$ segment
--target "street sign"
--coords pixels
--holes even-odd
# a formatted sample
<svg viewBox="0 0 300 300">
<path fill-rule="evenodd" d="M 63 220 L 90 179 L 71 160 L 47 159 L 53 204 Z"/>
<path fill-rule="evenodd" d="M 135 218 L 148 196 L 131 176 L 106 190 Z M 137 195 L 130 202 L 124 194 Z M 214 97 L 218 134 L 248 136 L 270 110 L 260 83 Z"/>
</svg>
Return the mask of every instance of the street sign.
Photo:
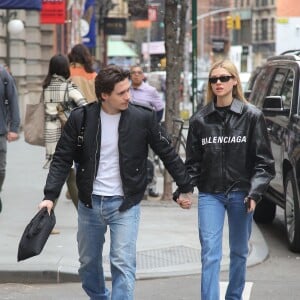
<svg viewBox="0 0 300 300">
<path fill-rule="evenodd" d="M 148 20 L 154 22 L 158 21 L 157 20 L 157 6 L 148 6 Z"/>
</svg>

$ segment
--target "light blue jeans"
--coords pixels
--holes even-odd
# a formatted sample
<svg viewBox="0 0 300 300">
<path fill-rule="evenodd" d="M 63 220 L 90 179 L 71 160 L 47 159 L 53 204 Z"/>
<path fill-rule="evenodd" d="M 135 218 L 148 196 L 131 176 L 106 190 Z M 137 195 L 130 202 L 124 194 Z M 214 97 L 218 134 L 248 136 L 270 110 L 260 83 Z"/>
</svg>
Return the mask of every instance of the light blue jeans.
<svg viewBox="0 0 300 300">
<path fill-rule="evenodd" d="M 137 205 L 124 212 L 119 212 L 118 209 L 124 199 L 118 195 L 113 197 L 92 195 L 92 201 L 93 209 L 86 208 L 83 203 L 79 200 L 78 211 L 78 233 L 77 238 L 80 264 L 79 273 L 82 283 L 83 288 L 91 300 L 132 300 L 134 297 L 135 275 L 136 267 L 136 245 L 140 215 L 140 206 Z M 111 294 L 105 285 L 105 279 L 103 269 L 103 262 L 102 253 L 105 240 L 105 235 L 108 225 L 110 229 L 110 261 L 112 280 L 112 289 Z"/>
<path fill-rule="evenodd" d="M 247 193 L 241 192 L 232 192 L 227 195 L 222 194 L 199 193 L 198 210 L 198 219 L 199 237 L 201 245 L 201 260 L 202 264 L 201 287 L 201 300 L 219 300 L 220 296 L 219 285 L 219 281 L 220 265 L 222 257 L 222 242 L 223 228 L 225 216 L 227 210 L 229 234 L 230 259 L 229 278 L 229 284 L 226 293 L 225 300 L 241 300 L 246 278 L 246 263 L 249 251 L 248 246 L 248 242 L 251 234 L 253 213 L 246 213 L 244 203 L 244 199 Z"/>
</svg>

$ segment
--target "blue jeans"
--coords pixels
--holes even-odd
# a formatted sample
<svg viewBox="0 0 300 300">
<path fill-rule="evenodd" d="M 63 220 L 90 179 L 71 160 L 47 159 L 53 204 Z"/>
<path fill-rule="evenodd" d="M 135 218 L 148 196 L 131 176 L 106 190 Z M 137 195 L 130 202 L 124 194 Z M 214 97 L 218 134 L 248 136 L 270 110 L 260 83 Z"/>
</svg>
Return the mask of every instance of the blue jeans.
<svg viewBox="0 0 300 300">
<path fill-rule="evenodd" d="M 222 194 L 199 193 L 198 212 L 198 219 L 199 235 L 201 246 L 202 277 L 201 284 L 201 300 L 219 300 L 220 296 L 219 285 L 219 281 L 220 265 L 222 257 L 222 242 L 223 228 L 225 216 L 227 210 L 229 234 L 230 259 L 229 278 L 229 284 L 226 293 L 225 300 L 241 300 L 246 278 L 246 265 L 248 253 L 248 242 L 251 234 L 253 213 L 246 213 L 244 203 L 244 199 L 247 193 L 241 192 L 232 192 L 227 195 Z"/>
<path fill-rule="evenodd" d="M 136 269 L 136 245 L 140 215 L 140 206 L 137 205 L 124 212 L 119 212 L 118 209 L 124 199 L 118 195 L 113 197 L 92 195 L 92 201 L 93 209 L 86 208 L 83 203 L 79 200 L 78 211 L 78 232 L 77 236 L 80 266 L 79 273 L 82 282 L 82 286 L 85 291 L 92 300 L 130 300 L 134 298 L 135 273 Z M 102 253 L 105 240 L 105 235 L 108 225 L 110 229 L 110 260 L 112 280 L 112 293 L 105 287 L 105 279 L 103 269 Z"/>
</svg>

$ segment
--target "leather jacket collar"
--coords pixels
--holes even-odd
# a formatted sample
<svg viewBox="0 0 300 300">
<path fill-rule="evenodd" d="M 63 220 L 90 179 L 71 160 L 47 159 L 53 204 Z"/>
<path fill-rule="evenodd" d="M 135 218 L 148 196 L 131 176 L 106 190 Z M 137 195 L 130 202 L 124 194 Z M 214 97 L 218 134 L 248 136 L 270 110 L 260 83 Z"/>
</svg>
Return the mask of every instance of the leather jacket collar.
<svg viewBox="0 0 300 300">
<path fill-rule="evenodd" d="M 231 111 L 236 113 L 238 114 L 242 114 L 245 103 L 238 99 L 234 98 L 231 104 L 230 109 Z M 206 116 L 215 112 L 216 110 L 215 106 L 215 102 L 213 101 L 208 105 L 206 106 L 203 112 L 203 116 Z"/>
</svg>

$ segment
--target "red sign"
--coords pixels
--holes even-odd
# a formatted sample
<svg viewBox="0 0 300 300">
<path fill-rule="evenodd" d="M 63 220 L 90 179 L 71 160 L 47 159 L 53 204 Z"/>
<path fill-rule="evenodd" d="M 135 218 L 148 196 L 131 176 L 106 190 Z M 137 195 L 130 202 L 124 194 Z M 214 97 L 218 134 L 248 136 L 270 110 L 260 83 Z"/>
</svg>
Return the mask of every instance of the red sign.
<svg viewBox="0 0 300 300">
<path fill-rule="evenodd" d="M 148 6 L 148 20 L 154 22 L 158 21 L 157 20 L 157 6 Z"/>
<path fill-rule="evenodd" d="M 40 23 L 43 24 L 64 24 L 66 19 L 66 0 L 43 0 L 42 3 L 42 9 L 40 15 Z"/>
</svg>

